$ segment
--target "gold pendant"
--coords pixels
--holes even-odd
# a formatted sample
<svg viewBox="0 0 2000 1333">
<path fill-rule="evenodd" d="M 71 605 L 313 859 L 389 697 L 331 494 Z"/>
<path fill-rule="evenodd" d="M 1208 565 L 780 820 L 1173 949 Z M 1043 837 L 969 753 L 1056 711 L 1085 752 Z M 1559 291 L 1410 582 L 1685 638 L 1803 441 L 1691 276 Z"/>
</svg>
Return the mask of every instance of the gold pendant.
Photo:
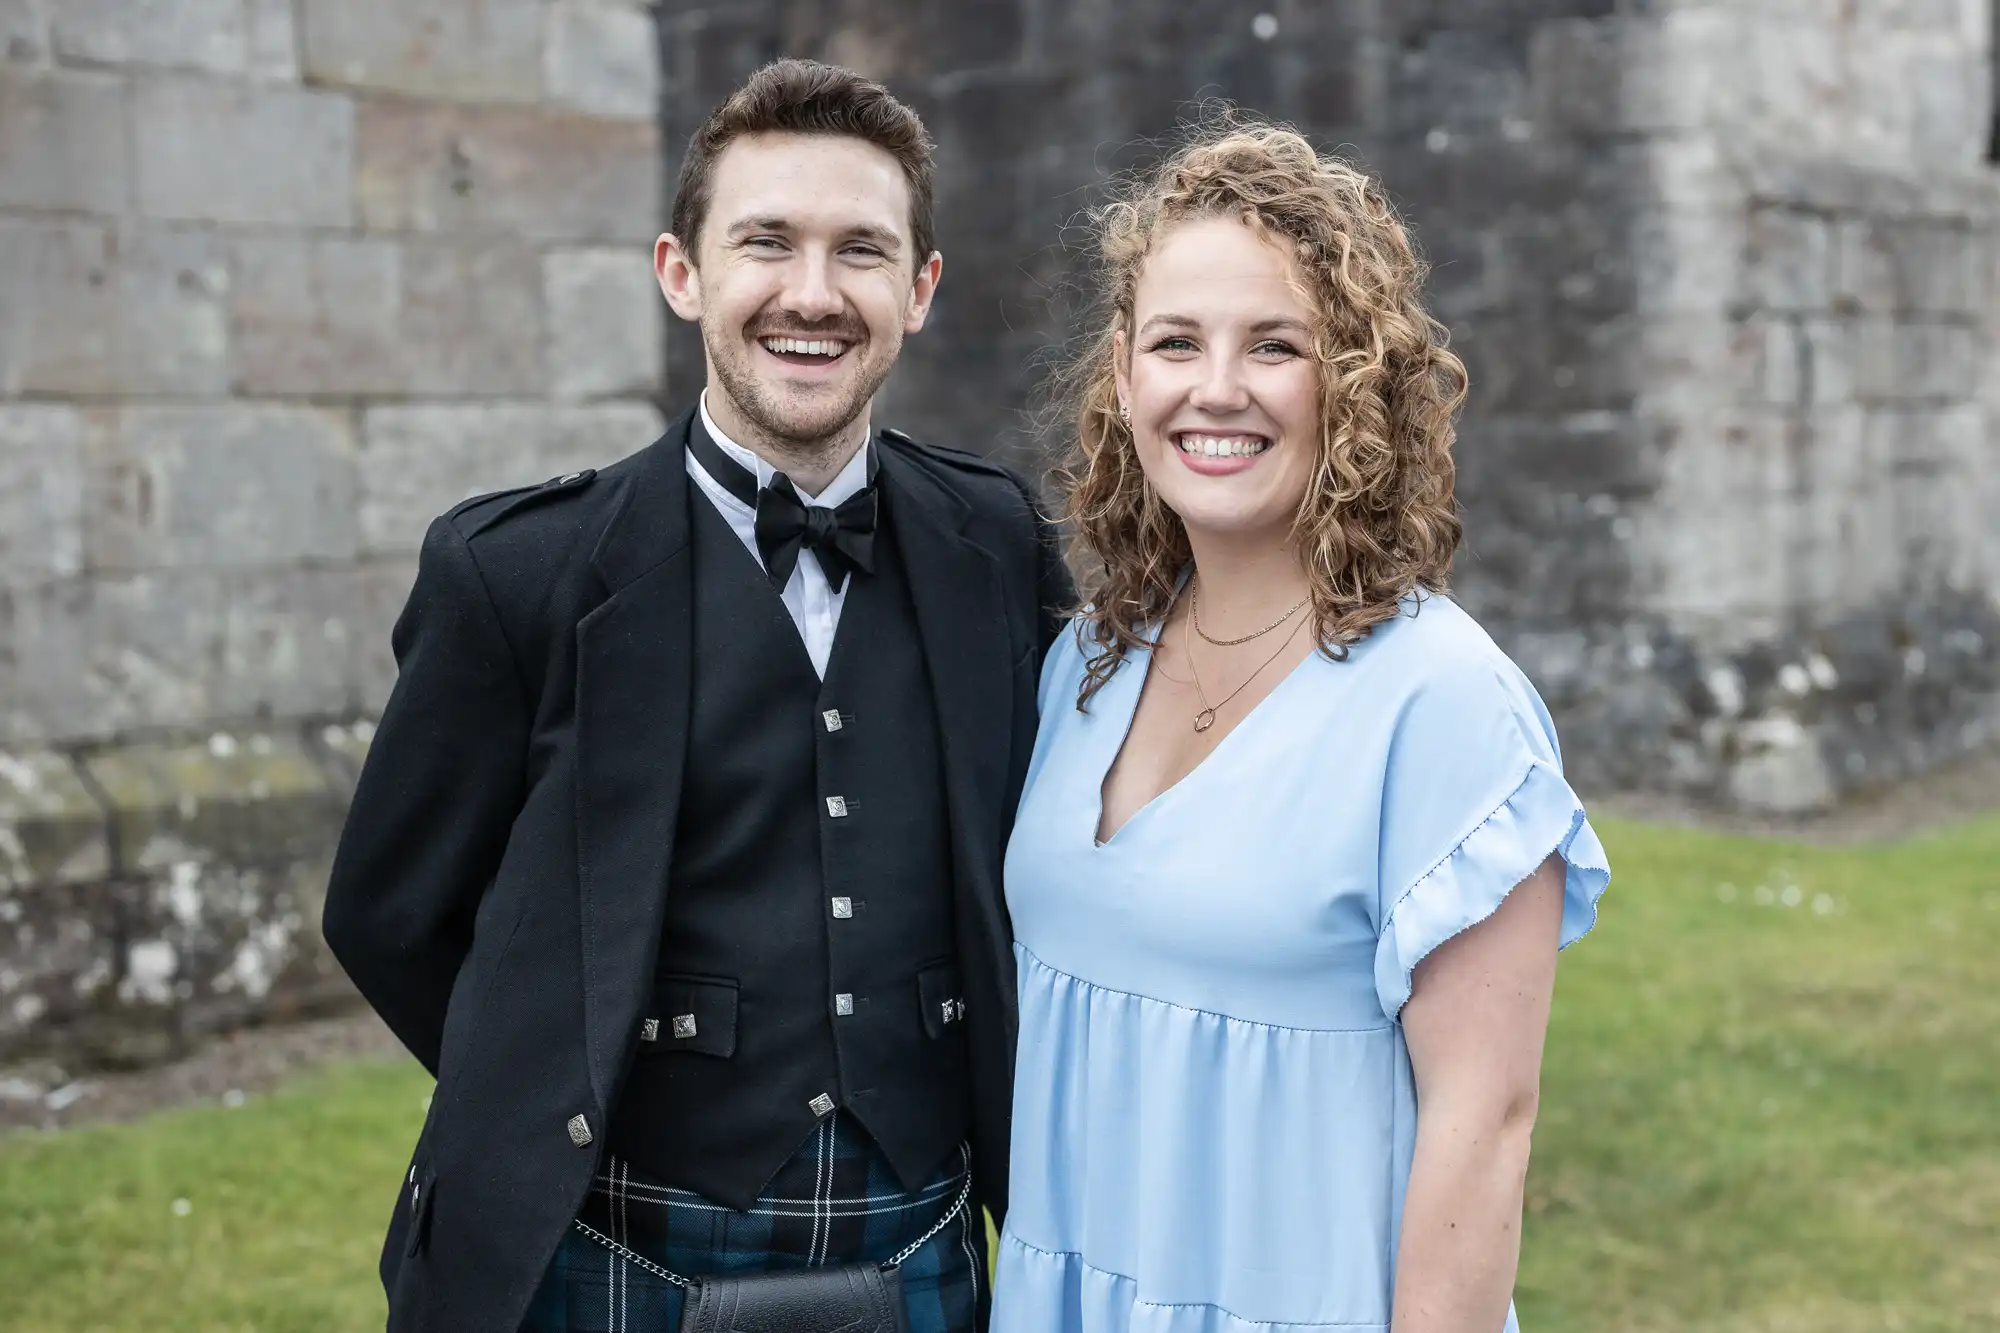
<svg viewBox="0 0 2000 1333">
<path fill-rule="evenodd" d="M 1194 730 L 1198 733 L 1204 732 L 1212 727 L 1216 719 L 1215 711 L 1211 708 L 1207 708 L 1198 713 L 1194 722 Z"/>
</svg>

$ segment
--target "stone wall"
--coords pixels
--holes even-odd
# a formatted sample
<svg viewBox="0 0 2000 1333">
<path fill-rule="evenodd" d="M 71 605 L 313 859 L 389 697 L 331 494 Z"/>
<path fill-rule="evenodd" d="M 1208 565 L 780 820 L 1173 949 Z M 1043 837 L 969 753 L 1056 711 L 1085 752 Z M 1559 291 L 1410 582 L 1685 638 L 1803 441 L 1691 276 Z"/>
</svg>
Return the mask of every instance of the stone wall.
<svg viewBox="0 0 2000 1333">
<path fill-rule="evenodd" d="M 48 1042 L 120 1059 L 160 1052 L 199 1029 L 337 995 L 339 982 L 316 942 L 317 903 L 357 744 L 393 679 L 386 641 L 428 519 L 465 496 L 619 458 L 658 433 L 662 314 L 648 259 L 661 214 L 657 28 L 637 0 L 0 0 L 0 1053 Z"/>
<path fill-rule="evenodd" d="M 1473 376 L 1458 454 L 1469 530 L 1454 589 L 1529 670 L 1559 716 L 1571 771 L 1587 789 L 1654 786 L 1771 810 L 1805 810 L 1994 740 L 2000 672 L 2000 457 L 1991 423 L 1995 185 L 1983 152 L 1992 121 L 1989 0 L 1186 0 L 981 0 L 939 7 L 889 0 L 685 0 L 664 6 L 669 158 L 707 107 L 759 63 L 779 54 L 820 55 L 881 75 L 921 110 L 939 140 L 939 222 L 947 269 L 935 316 L 884 395 L 883 418 L 926 436 L 1041 466 L 1028 416 L 1041 366 L 1073 328 L 1078 217 L 1107 173 L 1141 162 L 1200 98 L 1221 97 L 1292 122 L 1379 172 L 1434 262 L 1433 298 Z M 669 334 L 670 384 L 699 381 L 699 344 L 679 329 Z"/>
<path fill-rule="evenodd" d="M 1840 6 L 1766 0 L 1758 4 L 1682 4 L 1647 19 L 1601 23 L 1579 43 L 1616 54 L 1623 68 L 1607 99 L 1608 121 L 1646 137 L 1653 223 L 1638 235 L 1645 376 L 1636 414 L 1660 482 L 1650 506 L 1634 515 L 1633 561 L 1644 629 L 1626 648 L 1681 664 L 1672 704 L 1629 728 L 1638 755 L 1663 755 L 1670 779 L 1743 805 L 1780 810 L 1821 808 L 1846 790 L 1896 779 L 2000 739 L 2000 457 L 1992 413 L 1999 194 L 1986 152 L 1992 111 L 1990 0 L 1859 0 Z"/>
</svg>

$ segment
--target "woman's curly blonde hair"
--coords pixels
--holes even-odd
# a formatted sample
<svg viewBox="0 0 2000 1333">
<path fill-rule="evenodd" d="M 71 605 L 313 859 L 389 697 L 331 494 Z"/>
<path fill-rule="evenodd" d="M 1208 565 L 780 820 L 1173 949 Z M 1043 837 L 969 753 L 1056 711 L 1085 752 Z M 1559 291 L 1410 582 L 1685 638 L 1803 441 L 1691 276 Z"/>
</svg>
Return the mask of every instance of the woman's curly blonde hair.
<svg viewBox="0 0 2000 1333">
<path fill-rule="evenodd" d="M 1462 531 L 1454 500 L 1453 421 L 1467 391 L 1466 371 L 1421 298 L 1426 267 L 1378 183 L 1346 161 L 1320 152 L 1289 128 L 1224 112 L 1197 128 L 1156 170 L 1124 183 L 1111 203 L 1090 215 L 1099 258 L 1094 283 L 1099 311 L 1079 353 L 1055 373 L 1057 419 L 1074 423 L 1074 442 L 1053 475 L 1082 563 L 1101 567 L 1081 614 L 1096 645 L 1077 698 L 1080 710 L 1169 611 L 1191 554 L 1185 529 L 1145 480 L 1129 428 L 1120 418 L 1114 366 L 1118 333 L 1132 340 L 1136 285 L 1146 259 L 1167 228 L 1194 219 L 1231 216 L 1288 245 L 1304 295 L 1318 314 L 1314 352 L 1320 367 L 1322 428 L 1316 465 L 1294 526 L 1322 650 L 1339 659 L 1415 590 L 1442 591 Z"/>
</svg>

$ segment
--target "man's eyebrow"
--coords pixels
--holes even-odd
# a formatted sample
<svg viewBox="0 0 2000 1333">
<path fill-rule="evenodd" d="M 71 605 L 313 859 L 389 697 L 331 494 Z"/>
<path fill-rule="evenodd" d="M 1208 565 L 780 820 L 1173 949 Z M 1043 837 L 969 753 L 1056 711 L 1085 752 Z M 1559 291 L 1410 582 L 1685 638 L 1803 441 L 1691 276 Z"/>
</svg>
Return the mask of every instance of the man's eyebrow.
<svg viewBox="0 0 2000 1333">
<path fill-rule="evenodd" d="M 741 219 L 729 227 L 725 234 L 736 239 L 755 234 L 770 233 L 785 235 L 793 234 L 797 230 L 791 221 L 779 215 L 765 215 Z M 867 241 L 892 256 L 899 253 L 903 247 L 902 239 L 895 231 L 866 223 L 847 228 L 844 234 L 849 238 Z"/>
</svg>

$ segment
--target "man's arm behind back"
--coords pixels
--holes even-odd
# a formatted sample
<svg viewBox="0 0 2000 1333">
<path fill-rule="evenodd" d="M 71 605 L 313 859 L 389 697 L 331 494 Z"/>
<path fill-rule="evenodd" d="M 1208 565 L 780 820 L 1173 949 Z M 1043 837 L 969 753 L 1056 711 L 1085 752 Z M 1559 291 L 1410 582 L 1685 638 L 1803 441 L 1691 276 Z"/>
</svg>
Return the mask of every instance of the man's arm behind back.
<svg viewBox="0 0 2000 1333">
<path fill-rule="evenodd" d="M 440 518 L 427 533 L 413 590 L 392 636 L 399 674 L 363 767 L 333 866 L 322 922 L 327 943 L 357 987 L 410 1051 L 435 1075 L 451 991 L 472 941 L 475 912 L 499 862 L 522 800 L 530 710 L 520 675 L 472 553 L 449 518 Z"/>
</svg>

